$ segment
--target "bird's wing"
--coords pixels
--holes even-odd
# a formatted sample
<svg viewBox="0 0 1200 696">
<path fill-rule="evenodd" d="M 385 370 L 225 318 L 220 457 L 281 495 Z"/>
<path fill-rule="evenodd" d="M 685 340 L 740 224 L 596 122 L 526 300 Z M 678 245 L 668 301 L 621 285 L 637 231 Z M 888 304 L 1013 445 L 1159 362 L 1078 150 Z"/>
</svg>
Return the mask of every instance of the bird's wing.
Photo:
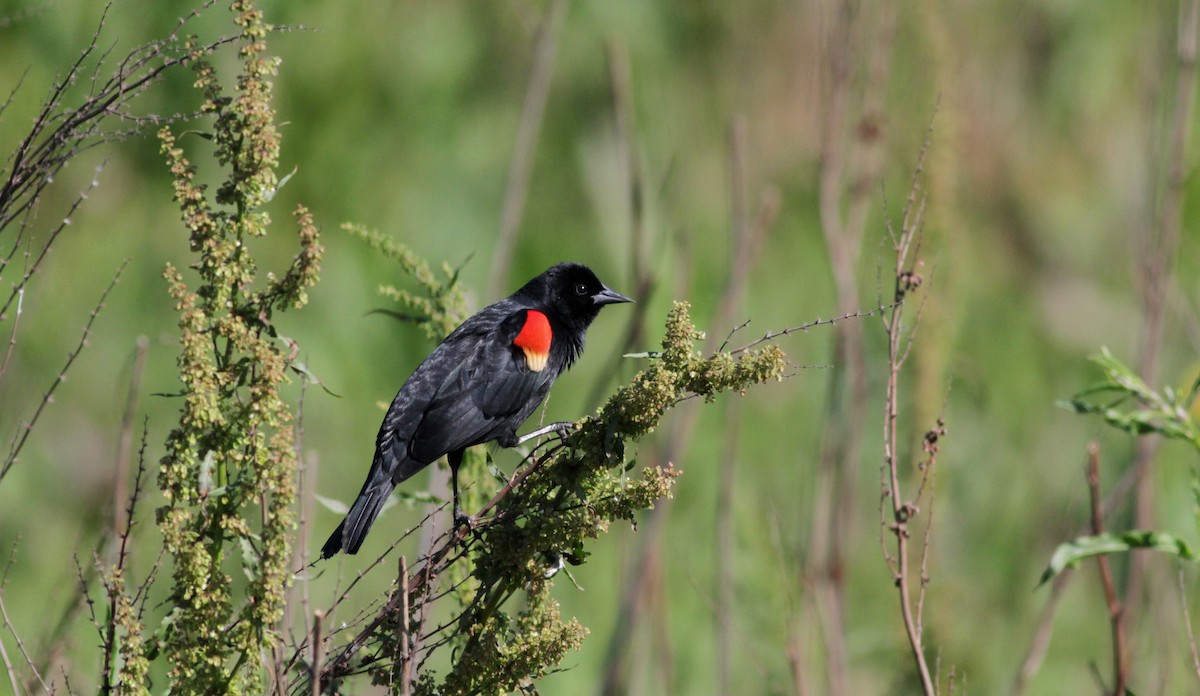
<svg viewBox="0 0 1200 696">
<path fill-rule="evenodd" d="M 396 394 L 382 422 L 376 438 L 376 451 L 369 479 L 377 475 L 385 475 L 397 484 L 407 479 L 438 458 L 443 452 L 417 459 L 411 454 L 409 445 L 415 431 L 421 425 L 430 404 L 449 375 L 473 355 L 479 342 L 494 332 L 497 325 L 514 310 L 502 301 L 484 308 L 458 327 L 437 346 L 416 369 Z"/>
<path fill-rule="evenodd" d="M 494 331 L 474 341 L 474 349 L 446 375 L 427 406 L 408 443 L 409 452 L 415 460 L 430 461 L 446 453 L 491 440 L 511 432 L 524 421 L 544 396 L 556 373 L 554 368 L 531 370 L 522 351 L 512 343 L 520 333 L 527 319 L 527 310 L 521 309 L 512 313 L 497 325 Z"/>
</svg>

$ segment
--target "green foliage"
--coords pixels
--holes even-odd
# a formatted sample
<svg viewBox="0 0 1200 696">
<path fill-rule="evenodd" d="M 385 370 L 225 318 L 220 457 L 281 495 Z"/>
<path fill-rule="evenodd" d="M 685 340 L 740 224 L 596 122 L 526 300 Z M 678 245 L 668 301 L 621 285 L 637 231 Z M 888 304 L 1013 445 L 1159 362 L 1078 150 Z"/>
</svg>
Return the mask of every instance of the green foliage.
<svg viewBox="0 0 1200 696">
<path fill-rule="evenodd" d="M 1106 347 L 1090 359 L 1103 369 L 1105 379 L 1079 392 L 1069 400 L 1061 401 L 1060 406 L 1078 413 L 1099 415 L 1106 423 L 1133 436 L 1158 435 L 1187 442 L 1200 453 L 1200 429 L 1189 413 L 1200 389 L 1200 378 L 1193 383 L 1185 397 L 1168 386 L 1159 391 L 1152 390 L 1140 376 L 1118 359 Z M 1194 561 L 1198 558 L 1184 540 L 1177 535 L 1158 531 L 1130 531 L 1120 534 L 1104 534 L 1078 537 L 1057 547 L 1039 582 L 1044 583 L 1081 560 L 1094 555 L 1125 552 L 1136 549 L 1149 549 L 1167 552 L 1183 560 Z M 1200 528 L 1200 471 L 1193 471 L 1192 489 L 1196 503 L 1194 510 L 1198 530 Z M 1105 401 L 1096 404 L 1097 397 L 1106 397 Z"/>
<path fill-rule="evenodd" d="M 421 289 L 421 295 L 387 284 L 379 285 L 378 293 L 400 304 L 405 309 L 393 315 L 404 320 L 412 321 L 420 325 L 430 340 L 439 341 L 447 335 L 466 318 L 466 305 L 462 289 L 458 282 L 458 271 L 444 262 L 441 269 L 445 279 L 441 281 L 430 268 L 428 262 L 421 258 L 410 249 L 387 236 L 359 225 L 344 222 L 342 229 L 362 240 L 387 258 L 397 261 L 405 272 L 415 280 Z"/>
<path fill-rule="evenodd" d="M 1059 402 L 1060 406 L 1081 414 L 1093 414 L 1101 416 L 1108 424 L 1135 436 L 1154 434 L 1187 442 L 1200 452 L 1200 429 L 1189 413 L 1200 389 L 1200 378 L 1194 382 L 1186 395 L 1182 395 L 1167 385 L 1160 391 L 1154 391 L 1131 369 L 1115 358 L 1105 346 L 1098 355 L 1092 356 L 1091 360 L 1103 369 L 1105 380 L 1083 390 L 1069 400 Z M 1103 403 L 1092 402 L 1099 397 L 1112 397 Z M 1133 408 L 1121 408 L 1132 402 Z"/>
<path fill-rule="evenodd" d="M 635 521 L 635 515 L 669 495 L 679 471 L 671 467 L 646 467 L 634 478 L 626 474 L 636 463 L 626 457 L 625 444 L 651 433 L 669 408 L 696 394 L 711 402 L 719 392 L 742 391 L 755 384 L 780 378 L 787 364 L 784 353 L 773 344 L 737 355 L 722 353 L 703 358 L 694 345 L 704 336 L 691 323 L 688 303 L 676 302 L 667 319 L 661 356 L 614 394 L 596 414 L 581 421 L 563 443 L 532 465 L 524 479 L 497 503 L 494 514 L 480 524 L 471 558 L 476 591 L 457 628 L 458 658 L 441 686 L 422 692 L 444 694 L 504 693 L 545 674 L 581 643 L 587 631 L 574 620 L 564 621 L 548 590 L 558 560 L 565 558 L 575 566 L 586 561 L 588 543 L 608 531 L 613 521 Z M 523 608 L 514 620 L 501 609 L 506 600 L 521 590 L 524 594 Z"/>
<path fill-rule="evenodd" d="M 1169 181 L 1159 164 L 1177 151 L 1191 173 L 1196 148 L 1163 146 L 1175 88 L 1177 3 L 1028 3 L 1017 13 L 1006 3 L 858 3 L 845 33 L 824 3 L 705 3 L 671 0 L 660 3 L 572 3 L 563 28 L 510 277 L 530 277 L 558 260 L 584 260 L 625 292 L 639 279 L 638 245 L 650 287 L 636 310 L 661 319 L 674 295 L 686 294 L 698 325 L 722 335 L 731 327 L 711 323 L 730 263 L 730 121 L 744 117 L 747 202 L 770 186 L 784 203 L 749 277 L 742 313 L 754 332 L 840 311 L 820 228 L 826 183 L 836 183 L 838 143 L 853 139 L 841 180 L 854 190 L 839 216 L 866 218 L 858 287 L 868 304 L 877 292 L 882 212 L 898 209 L 937 96 L 942 93 L 928 165 L 928 242 L 937 286 L 925 306 L 903 409 L 910 423 L 931 423 L 944 407 L 958 435 L 939 487 L 925 626 L 942 657 L 943 682 L 952 665 L 980 692 L 1006 689 L 1023 662 L 1048 596 L 1027 591 L 1049 559 L 1028 553 L 1070 539 L 1082 494 L 1076 458 L 1101 418 L 1055 418 L 1053 403 L 1100 378 L 1085 356 L 1106 342 L 1117 356 L 1132 355 L 1142 337 L 1137 259 Z M 175 390 L 175 315 L 154 277 L 170 259 L 197 290 L 152 141 L 109 139 L 59 169 L 40 204 L 0 232 L 2 247 L 0 426 L 10 444 L 76 345 L 79 324 L 123 257 L 133 259 L 88 342 L 0 489 L 0 538 L 8 613 L 52 691 L 96 691 L 95 632 L 79 620 L 56 634 L 53 620 L 77 595 L 69 558 L 101 531 L 114 490 L 106 473 L 135 337 L 146 334 L 151 347 L 138 405 L 162 443 L 183 402 L 145 395 Z M 368 221 L 432 260 L 477 257 L 461 271 L 465 288 L 485 285 L 544 3 L 386 3 L 353 1 L 264 5 L 269 20 L 309 29 L 268 36 L 270 53 L 283 58 L 274 99 L 284 140 L 272 211 L 277 233 L 250 242 L 264 273 L 290 254 L 287 214 L 300 199 L 321 219 Z M 738 461 L 731 497 L 733 550 L 719 567 L 734 579 L 729 676 L 745 690 L 827 692 L 820 609 L 808 591 L 814 517 L 828 501 L 828 471 L 813 463 L 830 431 L 830 384 L 840 371 L 814 368 L 744 399 L 736 429 L 706 412 L 691 433 L 660 550 L 661 575 L 645 589 L 662 603 L 632 620 L 631 659 L 616 665 L 630 692 L 713 692 L 716 648 L 713 503 L 726 462 Z M 108 102 L 105 82 L 130 45 L 163 38 L 168 49 L 147 63 L 154 71 L 181 55 L 168 34 L 182 11 L 178 3 L 113 3 L 92 57 L 73 70 L 105 3 L 61 0 L 55 3 L 9 3 L 0 20 L 4 103 L 0 145 L 11 156 L 46 98 L 106 114 L 106 129 L 134 129 L 130 116 L 184 114 L 195 101 L 191 73 L 170 69 L 131 102 Z M 334 403 L 309 390 L 302 446 L 319 464 L 305 489 L 346 500 L 357 491 L 385 400 L 424 353 L 380 321 L 363 318 L 362 283 L 375 287 L 381 265 L 338 231 L 310 306 L 276 320 L 346 398 Z M 841 543 L 851 692 L 903 692 L 893 585 L 881 575 L 871 475 L 876 469 L 883 344 L 868 330 L 866 412 L 856 490 L 865 506 L 839 507 Z M 587 592 L 555 588 L 564 616 L 577 616 L 594 632 L 542 689 L 546 693 L 591 693 L 614 665 L 604 647 L 627 586 L 629 560 L 646 538 L 615 524 L 577 575 Z M 1070 594 L 1056 606 L 1055 635 L 1025 693 L 1086 693 L 1096 685 L 1086 665 L 1104 654 L 1098 604 Z M 1158 373 L 1186 395 L 1197 353 L 1177 300 L 1196 294 L 1199 178 L 1189 175 Z M 640 337 L 625 344 L 616 314 L 597 322 L 586 354 L 548 400 L 548 419 L 574 418 L 596 407 L 594 382 L 614 383 L 609 353 L 658 348 Z M 1140 692 L 1191 692 L 1185 641 L 1158 622 L 1133 619 L 1127 623 Z M 1162 447 L 1147 480 L 1161 521 L 1196 547 L 1186 493 L 1192 449 Z M 327 606 L 371 560 L 364 554 L 304 576 L 313 606 Z M 363 577 L 325 632 L 371 610 L 395 574 L 388 562 Z M 830 364 L 836 332 L 814 331 L 779 343 L 801 366 Z M 212 194 L 223 177 L 191 123 L 172 127 Z M 127 586 L 135 591 L 159 550 L 158 531 L 139 526 Z M 179 33 L 228 34 L 227 2 L 208 8 Z M 146 639 L 153 640 L 172 569 L 168 560 L 148 606 Z M 394 532 L 414 526 L 422 514 L 398 505 L 379 523 Z M 20 683 L 34 684 L 11 632 L 0 630 Z M 825 99 L 843 74 L 848 85 L 878 84 L 871 94 Z M 324 537 L 338 518 L 317 507 L 308 539 Z M 630 67 L 625 90 L 615 88 L 607 48 Z M 1178 607 L 1178 596 L 1153 592 L 1147 616 Z M 215 61 L 232 92 L 236 60 L 232 48 Z M 229 543 L 225 569 L 241 583 L 240 547 Z M 858 159 L 882 168 L 877 184 L 854 175 Z M 829 54 L 841 45 L 851 52 L 844 74 Z M 837 121 L 849 137 L 830 141 L 823 125 Z M 150 671 L 160 693 L 165 660 L 154 658 Z M 661 428 L 637 446 L 645 462 Z M 412 539 L 396 549 L 418 565 Z M 1188 565 L 1187 597 L 1196 597 L 1197 578 Z M 382 280 L 422 294 L 407 277 Z M 1154 553 L 1151 572 L 1176 563 Z M 304 612 L 294 607 L 292 631 L 299 636 Z M 89 199 L 67 212 L 75 192 Z"/>
<path fill-rule="evenodd" d="M 469 535 L 463 530 L 448 537 L 427 556 L 421 567 L 409 571 L 409 586 L 395 589 L 375 620 L 323 667 L 322 678 L 328 686 L 364 668 L 375 683 L 394 687 L 402 682 L 405 658 L 404 636 L 421 629 L 428 603 L 447 598 L 460 603 L 459 617 L 421 640 L 434 643 L 420 659 L 421 671 L 415 675 L 415 693 L 427 695 L 490 694 L 532 689 L 532 682 L 555 669 L 569 652 L 579 647 L 588 631 L 575 618 L 565 619 L 550 592 L 554 578 L 565 564 L 582 565 L 590 554 L 586 547 L 618 521 L 635 522 L 636 515 L 669 496 L 679 471 L 672 466 L 643 468 L 635 477 L 629 475 L 637 460 L 626 456 L 626 444 L 652 432 L 668 409 L 686 399 L 699 395 L 711 402 L 719 392 L 744 390 L 757 383 L 780 378 L 788 363 L 782 351 L 773 344 L 703 357 L 695 348 L 704 335 L 691 324 L 688 303 L 676 302 L 668 317 L 661 351 L 649 366 L 616 392 L 595 414 L 582 420 L 558 442 L 534 453 L 481 510 Z M 453 664 L 441 677 L 429 666 L 429 654 L 445 645 L 452 648 Z M 452 589 L 433 596 L 435 576 Z M 517 613 L 508 614 L 508 601 L 520 594 Z M 370 642 L 373 654 L 355 657 Z"/>
<path fill-rule="evenodd" d="M 216 159 L 228 172 L 212 201 L 170 129 L 160 131 L 161 147 L 174 178 L 174 196 L 198 258 L 191 266 L 199 276 L 198 288 L 192 292 L 180 272 L 170 264 L 164 273 L 179 314 L 182 350 L 177 362 L 185 400 L 178 427 L 168 436 L 158 481 L 168 503 L 157 512 L 165 546 L 175 563 L 171 608 L 160 633 L 161 651 L 169 662 L 172 693 L 261 692 L 259 661 L 282 615 L 294 523 L 295 467 L 292 416 L 280 393 L 292 357 L 279 344 L 272 321 L 274 312 L 306 304 L 306 289 L 316 282 L 322 250 L 312 218 L 302 206 L 295 213 L 301 250 L 281 278 L 269 273 L 261 287 L 256 284 L 258 270 L 246 241 L 266 235 L 271 218 L 262 207 L 275 194 L 279 142 L 271 101 L 271 80 L 279 61 L 263 55 L 268 27 L 251 3 L 238 1 L 232 5 L 241 34 L 242 69 L 234 96 L 225 96 L 212 66 L 196 56 L 196 85 L 206 97 L 201 111 L 214 117 L 211 135 Z M 239 568 L 246 581 L 236 583 L 228 568 Z"/>
<path fill-rule="evenodd" d="M 1119 534 L 1107 533 L 1096 535 L 1079 537 L 1058 547 L 1039 581 L 1039 585 L 1047 582 L 1067 568 L 1073 567 L 1083 559 L 1104 554 L 1119 553 L 1140 549 L 1160 551 L 1177 557 L 1183 560 L 1194 562 L 1198 560 L 1194 552 L 1183 539 L 1168 533 L 1148 531 L 1130 531 Z"/>
<path fill-rule="evenodd" d="M 588 631 L 574 619 L 564 622 L 560 616 L 558 603 L 549 596 L 550 583 L 545 580 L 535 580 L 525 588 L 527 604 L 513 619 L 503 612 L 495 612 L 479 618 L 466 625 L 461 635 L 466 641 L 467 648 L 441 686 L 437 687 L 431 682 L 420 683 L 417 693 L 422 695 L 443 694 L 499 694 L 513 692 L 532 679 L 542 677 L 570 651 L 580 647 Z"/>
<path fill-rule="evenodd" d="M 119 648 L 119 654 L 121 659 L 119 672 L 116 683 L 121 685 L 121 693 L 131 696 L 151 693 L 148 689 L 150 664 L 143 638 L 144 628 L 141 621 L 141 613 L 137 609 L 131 597 L 125 590 L 123 577 L 119 577 L 115 571 L 109 582 L 120 592 L 118 600 L 118 610 L 115 619 L 124 636 Z"/>
</svg>

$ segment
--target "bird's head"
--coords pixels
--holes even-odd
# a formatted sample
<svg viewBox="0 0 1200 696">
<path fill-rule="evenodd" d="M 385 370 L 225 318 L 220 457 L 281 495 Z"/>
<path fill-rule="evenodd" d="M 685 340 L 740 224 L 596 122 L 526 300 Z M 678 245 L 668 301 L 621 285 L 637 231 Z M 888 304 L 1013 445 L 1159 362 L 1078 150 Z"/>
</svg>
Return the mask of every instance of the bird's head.
<svg viewBox="0 0 1200 696">
<path fill-rule="evenodd" d="M 603 306 L 609 304 L 629 302 L 633 300 L 609 288 L 600 281 L 591 269 L 583 265 L 574 263 L 558 263 L 527 283 L 515 295 L 551 313 L 564 323 L 582 330 L 594 320 Z"/>
</svg>

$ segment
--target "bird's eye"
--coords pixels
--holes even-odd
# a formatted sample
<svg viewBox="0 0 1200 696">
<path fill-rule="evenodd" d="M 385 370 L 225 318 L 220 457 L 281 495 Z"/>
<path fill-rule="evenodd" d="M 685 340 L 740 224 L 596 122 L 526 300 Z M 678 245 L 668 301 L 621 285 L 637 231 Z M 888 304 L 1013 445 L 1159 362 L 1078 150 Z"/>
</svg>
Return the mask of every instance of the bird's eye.
<svg viewBox="0 0 1200 696">
<path fill-rule="evenodd" d="M 589 294 L 589 291 L 587 285 L 583 283 L 577 283 L 574 288 L 575 294 L 579 296 L 585 296 Z"/>
</svg>

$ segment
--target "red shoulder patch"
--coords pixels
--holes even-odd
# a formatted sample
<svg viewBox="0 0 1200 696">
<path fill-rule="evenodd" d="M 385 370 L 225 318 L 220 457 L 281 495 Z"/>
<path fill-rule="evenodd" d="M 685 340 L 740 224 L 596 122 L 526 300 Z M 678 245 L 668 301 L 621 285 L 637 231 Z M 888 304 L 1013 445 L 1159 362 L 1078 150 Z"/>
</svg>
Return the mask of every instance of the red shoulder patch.
<svg viewBox="0 0 1200 696">
<path fill-rule="evenodd" d="M 534 371 L 539 371 L 545 367 L 549 355 L 552 338 L 552 330 L 548 319 L 544 313 L 536 310 L 527 310 L 525 322 L 521 330 L 513 341 L 513 345 L 519 348 L 524 352 L 528 367 Z"/>
<path fill-rule="evenodd" d="M 552 331 L 548 319 L 545 314 L 536 310 L 527 310 L 526 320 L 521 330 L 512 343 L 516 346 L 537 353 L 545 354 L 549 352 L 552 339 Z"/>
</svg>

